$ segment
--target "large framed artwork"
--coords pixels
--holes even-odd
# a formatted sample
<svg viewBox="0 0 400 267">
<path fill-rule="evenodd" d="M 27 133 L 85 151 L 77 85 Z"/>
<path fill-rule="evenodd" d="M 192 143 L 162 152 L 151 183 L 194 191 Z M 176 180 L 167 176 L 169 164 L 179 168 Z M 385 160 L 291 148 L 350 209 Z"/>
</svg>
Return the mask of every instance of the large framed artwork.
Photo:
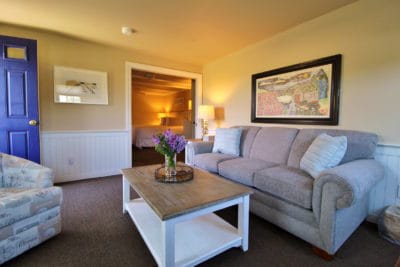
<svg viewBox="0 0 400 267">
<path fill-rule="evenodd" d="M 309 124 L 332 125 L 338 125 L 339 115 L 339 96 L 341 69 L 341 54 L 332 56 L 264 72 L 252 75 L 252 95 L 251 122 L 272 123 Z"/>
<path fill-rule="evenodd" d="M 107 73 L 98 71 L 58 66 L 54 66 L 54 101 L 57 103 L 89 104 L 95 104 L 108 105 L 108 88 Z"/>
</svg>

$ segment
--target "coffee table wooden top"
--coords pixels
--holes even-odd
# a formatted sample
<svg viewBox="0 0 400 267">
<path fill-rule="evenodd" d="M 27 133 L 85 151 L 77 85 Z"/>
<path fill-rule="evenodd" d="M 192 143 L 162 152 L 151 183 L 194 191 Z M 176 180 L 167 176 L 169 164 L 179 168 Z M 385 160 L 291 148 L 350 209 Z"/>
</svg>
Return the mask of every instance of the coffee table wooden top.
<svg viewBox="0 0 400 267">
<path fill-rule="evenodd" d="M 160 218 L 162 220 L 166 220 L 187 213 L 194 211 L 222 202 L 241 196 L 253 193 L 249 188 L 219 177 L 218 176 L 196 168 L 194 168 L 194 179 L 183 183 L 161 183 L 156 181 L 154 177 L 154 171 L 161 165 L 150 165 L 120 170 L 136 192 L 148 203 Z"/>
</svg>

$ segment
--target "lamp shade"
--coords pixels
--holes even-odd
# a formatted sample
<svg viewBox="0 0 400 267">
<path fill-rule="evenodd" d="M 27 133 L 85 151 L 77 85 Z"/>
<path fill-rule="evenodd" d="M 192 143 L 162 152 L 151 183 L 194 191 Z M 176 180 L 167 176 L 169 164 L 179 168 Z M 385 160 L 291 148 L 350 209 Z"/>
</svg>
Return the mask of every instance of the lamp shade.
<svg viewBox="0 0 400 267">
<path fill-rule="evenodd" d="M 198 117 L 201 119 L 209 120 L 213 120 L 215 117 L 214 106 L 212 105 L 201 105 L 199 106 Z"/>
<path fill-rule="evenodd" d="M 159 119 L 164 118 L 166 117 L 166 113 L 161 113 L 161 112 L 157 114 L 158 118 L 161 118 Z"/>
</svg>

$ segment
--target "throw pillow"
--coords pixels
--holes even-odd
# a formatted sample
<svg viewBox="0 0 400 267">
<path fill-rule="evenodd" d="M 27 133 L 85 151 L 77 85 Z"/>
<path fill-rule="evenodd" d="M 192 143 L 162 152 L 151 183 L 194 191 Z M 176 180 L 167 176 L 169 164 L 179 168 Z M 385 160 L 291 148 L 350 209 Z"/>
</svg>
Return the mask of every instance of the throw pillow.
<svg viewBox="0 0 400 267">
<path fill-rule="evenodd" d="M 236 156 L 240 156 L 240 143 L 242 131 L 242 128 L 217 128 L 212 152 L 219 153 L 228 154 Z"/>
<path fill-rule="evenodd" d="M 315 138 L 315 139 L 309 147 L 303 156 L 300 162 L 300 168 L 305 171 L 309 173 L 313 178 L 317 178 L 320 173 L 328 168 L 332 168 L 338 165 L 344 156 L 347 148 L 347 136 L 341 136 L 333 137 L 324 133 Z"/>
</svg>

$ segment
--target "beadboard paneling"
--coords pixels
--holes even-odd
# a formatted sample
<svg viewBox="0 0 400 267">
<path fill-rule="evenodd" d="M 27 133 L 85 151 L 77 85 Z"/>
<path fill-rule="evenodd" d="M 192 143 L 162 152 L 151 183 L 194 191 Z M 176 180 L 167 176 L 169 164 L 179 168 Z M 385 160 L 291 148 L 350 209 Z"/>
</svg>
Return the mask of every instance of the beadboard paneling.
<svg viewBox="0 0 400 267">
<path fill-rule="evenodd" d="M 63 182 L 112 175 L 119 174 L 119 169 L 124 168 L 131 167 L 131 144 L 129 131 L 76 131 L 72 132 L 41 132 L 41 144 L 42 164 L 55 170 L 55 182 Z"/>
<path fill-rule="evenodd" d="M 93 131 L 87 132 L 76 131 L 72 132 L 41 132 L 42 164 L 56 171 L 56 182 L 63 182 L 119 174 L 119 169 L 131 167 L 131 144 L 129 131 Z M 369 221 L 376 221 L 377 217 L 384 207 L 394 204 L 400 204 L 399 186 L 400 184 L 400 146 L 384 145 L 379 145 L 376 152 L 376 159 L 384 165 L 385 169 L 385 179 L 378 184 L 370 193 L 370 198 Z"/>
<path fill-rule="evenodd" d="M 379 183 L 370 193 L 370 210 L 369 212 L 371 221 L 375 221 L 384 207 L 394 204 L 400 204 L 399 192 L 400 176 L 400 146 L 386 145 L 378 145 L 375 156 L 378 161 L 382 163 L 385 169 L 385 176 L 384 180 Z"/>
</svg>

